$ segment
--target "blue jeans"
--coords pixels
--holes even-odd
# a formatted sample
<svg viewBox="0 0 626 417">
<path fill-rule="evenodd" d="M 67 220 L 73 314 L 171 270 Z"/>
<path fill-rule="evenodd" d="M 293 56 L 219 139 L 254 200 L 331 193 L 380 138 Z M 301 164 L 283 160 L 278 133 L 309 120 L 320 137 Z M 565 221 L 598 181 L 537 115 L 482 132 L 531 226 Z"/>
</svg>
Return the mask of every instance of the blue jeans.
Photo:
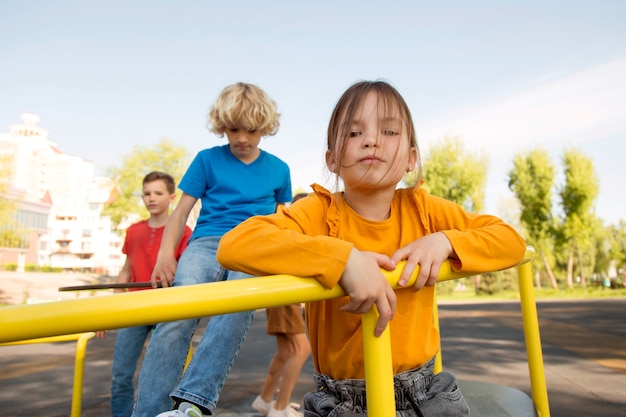
<svg viewBox="0 0 626 417">
<path fill-rule="evenodd" d="M 134 389 L 133 380 L 138 360 L 140 356 L 147 338 L 155 326 L 149 325 L 147 326 L 139 326 L 119 329 L 115 341 L 112 371 L 111 398 L 111 412 L 113 417 L 130 417 L 133 409 L 134 395 Z"/>
<path fill-rule="evenodd" d="M 394 384 L 396 411 L 396 417 L 470 417 L 470 410 L 456 382 L 456 378 L 452 373 L 444 371 L 434 375 L 434 359 L 421 367 L 394 375 Z M 315 374 L 314 377 L 318 391 L 305 394 L 304 401 L 304 417 L 367 417 L 365 386 L 365 381 L 356 379 L 348 380 L 334 380 L 327 375 Z"/>
<path fill-rule="evenodd" d="M 173 398 L 185 399 L 210 410 L 215 409 L 222 388 L 244 340 L 253 317 L 253 311 L 211 317 L 204 334 L 182 379 L 183 370 L 188 350 L 199 319 L 195 319 L 161 323 L 157 325 L 147 349 L 140 375 L 133 417 L 154 417 L 162 412 L 172 410 Z M 191 241 L 178 262 L 174 286 L 192 285 L 217 281 L 250 278 L 247 274 L 225 270 L 216 260 L 216 252 L 220 237 L 203 237 Z"/>
</svg>

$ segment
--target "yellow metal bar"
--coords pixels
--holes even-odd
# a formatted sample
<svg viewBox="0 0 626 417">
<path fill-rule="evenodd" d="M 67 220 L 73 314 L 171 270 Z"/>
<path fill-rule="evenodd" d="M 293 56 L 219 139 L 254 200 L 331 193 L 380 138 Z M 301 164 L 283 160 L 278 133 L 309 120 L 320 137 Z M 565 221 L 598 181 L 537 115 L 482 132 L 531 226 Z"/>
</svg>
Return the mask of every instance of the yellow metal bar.
<svg viewBox="0 0 626 417">
<path fill-rule="evenodd" d="M 74 374 L 73 390 L 71 412 L 71 417 L 80 417 L 82 408 L 82 393 L 83 385 L 84 367 L 86 346 L 88 341 L 96 335 L 93 331 L 82 335 L 78 339 L 76 345 L 75 365 Z"/>
<path fill-rule="evenodd" d="M 531 384 L 532 398 L 540 417 L 550 417 L 549 405 L 547 391 L 544 366 L 535 298 L 532 277 L 532 271 L 531 262 L 527 261 L 517 266 L 520 292 L 520 299 L 529 370 Z"/>
<path fill-rule="evenodd" d="M 436 287 L 435 290 L 435 296 L 433 302 L 433 315 L 434 325 L 440 335 L 441 334 L 440 330 L 440 326 L 438 308 L 438 304 L 436 296 Z M 434 373 L 437 374 L 442 371 L 442 357 L 441 340 L 440 342 L 440 346 L 435 358 L 434 369 Z"/>
<path fill-rule="evenodd" d="M 438 281 L 443 281 L 470 276 L 466 273 L 461 273 L 453 271 L 449 262 L 445 262 L 441 267 L 439 272 Z M 386 277 L 388 281 L 395 289 L 399 288 L 397 284 L 399 279 L 399 271 L 402 271 L 402 266 L 398 266 L 394 271 L 386 271 L 381 269 L 382 272 Z M 440 333 L 439 317 L 438 312 L 438 306 L 436 294 L 436 286 L 434 289 L 435 292 L 433 300 L 433 315 L 434 325 L 438 333 Z M 441 345 L 435 357 L 434 372 L 437 373 L 441 372 L 442 368 L 442 358 Z M 415 284 L 419 270 L 419 265 L 406 286 L 409 287 Z"/>
<path fill-rule="evenodd" d="M 324 289 L 316 280 L 285 275 L 275 275 L 240 280 L 111 295 L 88 298 L 0 308 L 0 343 L 11 343 L 29 339 L 89 331 L 104 330 L 244 311 L 277 306 L 335 298 L 345 294 L 339 286 L 330 290 Z M 371 411 L 370 417 L 391 416 L 391 405 L 395 409 L 392 383 L 381 389 L 375 381 L 382 382 L 392 380 L 391 353 L 388 330 L 378 339 L 373 336 L 374 325 L 377 319 L 376 312 L 370 312 L 374 316 L 364 315 L 364 333 L 372 334 L 370 338 L 364 334 L 364 349 L 368 351 L 365 362 L 366 378 L 369 382 L 368 407 Z M 529 302 L 534 310 L 535 322 L 525 320 L 525 328 L 534 326 L 534 331 L 525 330 L 534 402 L 542 417 L 549 417 L 545 380 L 531 279 L 523 279 L 520 272 L 520 287 L 523 315 Z M 453 272 L 447 261 L 441 268 L 439 280 L 457 279 L 472 274 Z M 401 264 L 393 271 L 381 271 L 395 289 L 404 265 Z M 417 269 L 408 285 L 413 284 L 417 276 Z M 530 250 L 525 259 L 525 263 L 533 256 Z M 527 280 L 530 286 L 530 291 L 526 288 L 522 291 Z M 540 367 L 533 364 L 539 361 Z"/>
<path fill-rule="evenodd" d="M 82 408 L 82 394 L 84 370 L 84 363 L 86 347 L 88 341 L 95 336 L 95 332 L 88 332 L 86 333 L 72 334 L 24 340 L 0 344 L 0 346 L 20 345 L 44 343 L 52 343 L 72 341 L 76 341 L 75 365 L 72 396 L 71 417 L 80 417 Z"/>
<path fill-rule="evenodd" d="M 71 334 L 46 337 L 15 341 L 12 342 L 0 343 L 0 346 L 23 345 L 27 344 L 50 343 L 63 342 L 72 341 L 76 341 L 86 333 L 77 333 L 75 334 Z"/>
<path fill-rule="evenodd" d="M 362 326 L 363 334 L 366 390 L 367 412 L 368 417 L 386 417 L 395 415 L 395 400 L 390 336 L 389 325 L 385 330 L 381 336 L 377 337 L 373 334 L 378 317 L 378 315 L 375 307 L 362 316 Z"/>
<path fill-rule="evenodd" d="M 314 279 L 296 277 L 288 275 L 273 275 L 239 280 L 218 282 L 146 291 L 139 291 L 45 303 L 11 306 L 0 308 L 0 343 L 90 331 L 107 330 L 155 323 L 223 314 L 335 298 L 345 294 L 340 286 L 327 290 Z M 381 271 L 395 289 L 403 267 L 401 263 L 394 271 Z M 440 279 L 446 280 L 469 275 L 452 272 L 447 261 L 441 268 Z M 418 272 L 417 268 L 409 284 L 414 283 Z"/>
<path fill-rule="evenodd" d="M 191 340 L 184 366 L 184 370 L 186 370 L 189 364 L 190 363 L 194 353 L 193 344 L 193 340 Z"/>
<path fill-rule="evenodd" d="M 330 290 L 326 289 L 314 279 L 284 275 L 271 276 L 144 291 L 137 291 L 79 299 L 65 300 L 46 303 L 0 307 L 0 343 L 10 342 L 50 336 L 129 327 L 160 322 L 216 315 L 339 297 L 344 294 L 343 289 L 338 286 Z"/>
</svg>

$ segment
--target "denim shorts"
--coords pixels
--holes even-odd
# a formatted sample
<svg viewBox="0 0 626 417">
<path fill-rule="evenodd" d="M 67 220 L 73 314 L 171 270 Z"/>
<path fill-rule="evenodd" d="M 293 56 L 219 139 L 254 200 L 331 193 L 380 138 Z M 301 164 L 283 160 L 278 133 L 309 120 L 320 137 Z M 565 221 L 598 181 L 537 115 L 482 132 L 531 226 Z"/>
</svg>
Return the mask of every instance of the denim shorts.
<svg viewBox="0 0 626 417">
<path fill-rule="evenodd" d="M 434 358 L 420 368 L 407 371 L 394 376 L 394 384 L 396 411 L 396 417 L 429 417 L 433 416 L 450 417 L 460 417 L 469 416 L 469 408 L 457 384 L 455 376 L 449 372 L 441 372 L 435 375 L 433 371 L 434 363 Z M 365 381 L 353 379 L 349 380 L 334 380 L 326 375 L 315 374 L 314 377 L 318 391 L 305 394 L 304 401 L 304 417 L 366 417 L 367 413 L 365 393 Z"/>
</svg>

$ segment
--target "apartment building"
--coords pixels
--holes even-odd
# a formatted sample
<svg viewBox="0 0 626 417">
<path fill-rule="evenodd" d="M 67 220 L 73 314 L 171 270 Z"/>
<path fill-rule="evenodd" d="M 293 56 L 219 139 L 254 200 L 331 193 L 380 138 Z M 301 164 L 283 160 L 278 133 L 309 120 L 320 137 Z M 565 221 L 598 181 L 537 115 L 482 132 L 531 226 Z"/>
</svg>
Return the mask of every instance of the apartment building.
<svg viewBox="0 0 626 417">
<path fill-rule="evenodd" d="M 0 133 L 0 154 L 9 166 L 9 190 L 4 197 L 13 201 L 17 209 L 15 219 L 20 227 L 28 232 L 29 237 L 16 247 L 0 247 L 0 264 L 13 263 L 57 267 L 74 270 L 85 270 L 115 275 L 125 260 L 121 252 L 122 238 L 114 232 L 110 219 L 101 215 L 103 207 L 111 198 L 113 185 L 110 179 L 96 176 L 94 164 L 80 157 L 66 154 L 48 137 L 48 131 L 39 126 L 40 118 L 34 113 L 23 113 L 20 124 L 9 126 L 9 133 Z"/>
</svg>

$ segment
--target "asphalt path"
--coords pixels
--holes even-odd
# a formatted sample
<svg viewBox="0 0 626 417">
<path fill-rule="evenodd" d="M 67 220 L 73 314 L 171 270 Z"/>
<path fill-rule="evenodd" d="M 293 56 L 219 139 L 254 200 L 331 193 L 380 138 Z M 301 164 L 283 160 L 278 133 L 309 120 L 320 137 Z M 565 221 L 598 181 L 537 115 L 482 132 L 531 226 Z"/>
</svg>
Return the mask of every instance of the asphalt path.
<svg viewBox="0 0 626 417">
<path fill-rule="evenodd" d="M 555 417 L 586 416 L 626 417 L 626 299 L 607 299 L 592 300 L 539 301 L 538 309 L 551 415 Z M 442 304 L 440 308 L 444 368 L 454 372 L 460 380 L 491 382 L 513 387 L 529 394 L 530 388 L 519 304 L 514 302 Z M 69 416 L 71 404 L 75 346 L 73 342 L 0 347 L 0 417 L 29 416 Z M 247 338 L 222 393 L 216 416 L 255 416 L 250 404 L 261 389 L 269 362 L 275 351 L 275 339 L 265 334 L 265 313 L 261 309 L 256 315 Z M 115 331 L 110 331 L 105 340 L 93 339 L 88 343 L 85 364 L 82 417 L 110 416 L 109 399 L 110 374 Z M 313 368 L 310 358 L 304 367 L 292 399 L 299 403 L 304 393 L 313 389 L 311 377 Z M 197 344 L 203 331 L 202 325 L 194 340 Z"/>
</svg>

